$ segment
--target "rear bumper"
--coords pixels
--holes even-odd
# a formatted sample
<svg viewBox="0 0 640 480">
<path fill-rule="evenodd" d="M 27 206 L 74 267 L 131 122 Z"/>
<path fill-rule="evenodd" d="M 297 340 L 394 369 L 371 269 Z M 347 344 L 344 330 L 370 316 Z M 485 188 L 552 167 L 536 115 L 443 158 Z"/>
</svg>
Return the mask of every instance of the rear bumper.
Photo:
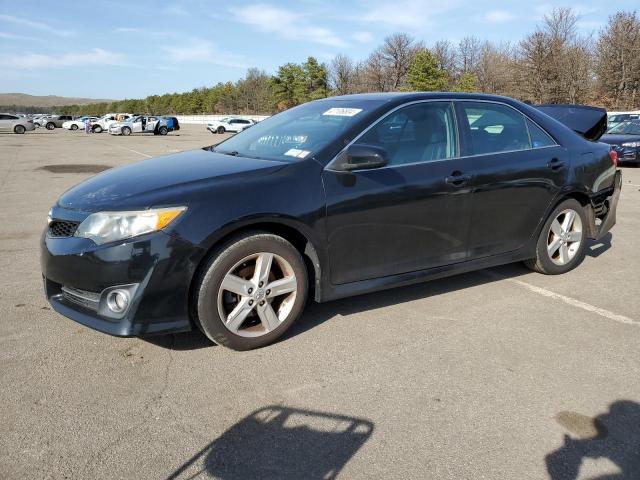
<svg viewBox="0 0 640 480">
<path fill-rule="evenodd" d="M 613 190 L 610 196 L 605 199 L 603 203 L 606 213 L 602 216 L 599 224 L 596 223 L 596 218 L 600 218 L 593 214 L 592 217 L 592 231 L 596 234 L 592 236 L 597 240 L 603 237 L 616 223 L 616 212 L 622 185 L 622 174 L 620 170 L 617 170 L 615 174 Z"/>
</svg>

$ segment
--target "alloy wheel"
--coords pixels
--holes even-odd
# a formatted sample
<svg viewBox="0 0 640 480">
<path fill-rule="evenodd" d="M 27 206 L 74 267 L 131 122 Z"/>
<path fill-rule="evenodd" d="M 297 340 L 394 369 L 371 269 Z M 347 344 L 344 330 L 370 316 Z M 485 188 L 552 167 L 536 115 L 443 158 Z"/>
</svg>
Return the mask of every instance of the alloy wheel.
<svg viewBox="0 0 640 480">
<path fill-rule="evenodd" d="M 571 209 L 566 209 L 559 213 L 551 224 L 548 234 L 547 245 L 547 250 L 549 257 L 554 264 L 562 266 L 571 262 L 579 250 L 583 237 L 582 221 L 580 215 L 575 211 Z"/>
<path fill-rule="evenodd" d="M 218 312 L 226 328 L 234 334 L 245 337 L 257 337 L 270 333 L 281 325 L 288 317 L 295 303 L 298 287 L 293 268 L 284 258 L 270 252 L 261 252 L 244 258 L 233 266 L 225 275 L 219 289 L 217 301 Z"/>
</svg>

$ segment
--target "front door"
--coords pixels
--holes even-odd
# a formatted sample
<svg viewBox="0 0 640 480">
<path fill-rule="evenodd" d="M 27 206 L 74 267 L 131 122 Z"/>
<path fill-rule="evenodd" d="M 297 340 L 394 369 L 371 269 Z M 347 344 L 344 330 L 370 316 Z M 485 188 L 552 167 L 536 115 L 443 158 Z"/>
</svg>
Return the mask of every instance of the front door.
<svg viewBox="0 0 640 480">
<path fill-rule="evenodd" d="M 466 244 L 470 193 L 469 160 L 458 158 L 458 146 L 453 103 L 444 101 L 426 101 L 405 106 L 389 114 L 358 139 L 355 143 L 374 146 L 387 150 L 388 165 L 377 169 L 343 172 L 331 171 L 331 165 L 322 173 L 327 199 L 327 230 L 332 284 L 339 284 L 414 271 L 464 261 L 468 253 Z"/>
<path fill-rule="evenodd" d="M 472 259 L 514 251 L 525 245 L 534 235 L 550 204 L 564 184 L 570 161 L 570 154 L 560 146 L 541 128 L 517 110 L 505 104 L 489 102 L 457 101 L 458 121 L 467 152 L 472 160 L 473 178 L 471 184 L 473 191 L 470 213 L 469 240 L 469 258 Z"/>
</svg>

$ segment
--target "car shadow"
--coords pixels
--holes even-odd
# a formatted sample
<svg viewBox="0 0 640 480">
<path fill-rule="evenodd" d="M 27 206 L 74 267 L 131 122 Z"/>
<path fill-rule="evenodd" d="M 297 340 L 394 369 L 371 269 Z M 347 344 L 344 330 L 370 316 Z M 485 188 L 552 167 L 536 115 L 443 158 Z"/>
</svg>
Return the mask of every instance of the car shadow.
<svg viewBox="0 0 640 480">
<path fill-rule="evenodd" d="M 309 299 L 301 318 L 275 343 L 277 343 L 299 335 L 338 315 L 344 316 L 365 311 L 374 310 L 401 303 L 413 301 L 486 284 L 504 279 L 518 277 L 532 272 L 521 263 L 513 263 L 485 270 L 481 270 L 411 285 L 319 304 Z M 145 337 L 141 339 L 158 346 L 174 350 L 192 350 L 215 346 L 199 330 L 190 332 L 170 335 L 162 335 Z M 600 241 L 589 241 L 585 252 L 586 256 L 596 258 L 611 248 L 612 235 L 609 231 Z"/>
<path fill-rule="evenodd" d="M 190 479 L 206 475 L 225 480 L 266 479 L 306 479 L 311 480 L 334 479 L 370 437 L 374 429 L 374 424 L 366 419 L 280 406 L 268 406 L 252 413 L 231 427 L 219 437 L 199 451 L 169 475 L 168 480 Z"/>
<path fill-rule="evenodd" d="M 609 405 L 609 411 L 592 418 L 575 412 L 560 412 L 555 419 L 572 434 L 565 434 L 563 445 L 558 449 L 545 457 L 548 474 L 552 480 L 574 480 L 578 478 L 581 466 L 586 459 L 608 459 L 619 468 L 619 472 L 591 478 L 617 480 L 630 480 L 640 478 L 640 403 L 628 400 L 619 400 Z"/>
</svg>

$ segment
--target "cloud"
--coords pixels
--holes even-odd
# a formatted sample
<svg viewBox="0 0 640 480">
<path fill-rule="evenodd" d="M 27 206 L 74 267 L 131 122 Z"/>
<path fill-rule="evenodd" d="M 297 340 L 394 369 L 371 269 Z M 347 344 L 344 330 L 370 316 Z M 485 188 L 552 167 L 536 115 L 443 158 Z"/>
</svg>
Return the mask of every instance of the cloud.
<svg viewBox="0 0 640 480">
<path fill-rule="evenodd" d="M 120 27 L 113 29 L 114 33 L 140 33 L 144 32 L 144 29 L 137 27 Z"/>
<path fill-rule="evenodd" d="M 305 18 L 305 16 L 289 10 L 265 4 L 254 4 L 248 6 L 230 10 L 236 20 L 240 22 L 254 27 L 263 32 L 276 34 L 288 39 L 305 41 L 336 47 L 342 47 L 346 45 L 334 32 L 326 28 L 315 26 Z"/>
<path fill-rule="evenodd" d="M 174 6 L 168 6 L 162 9 L 162 13 L 163 13 L 167 15 L 180 16 L 188 16 L 190 15 L 188 11 L 181 6 L 177 5 L 172 5 Z"/>
<path fill-rule="evenodd" d="M 40 39 L 36 37 L 26 36 L 13 34 L 13 33 L 4 32 L 0 31 L 0 38 L 8 40 L 20 40 L 35 41 L 39 41 Z"/>
<path fill-rule="evenodd" d="M 356 42 L 365 44 L 367 43 L 371 43 L 374 39 L 373 35 L 371 33 L 362 31 L 364 32 L 357 32 L 352 35 L 353 40 L 357 41 Z"/>
<path fill-rule="evenodd" d="M 41 22 L 33 21 L 13 16 L 1 14 L 0 17 L 0 21 L 2 21 L 29 28 L 42 31 L 59 36 L 64 36 L 64 37 L 73 35 L 73 32 L 68 31 L 55 28 L 47 24 Z"/>
<path fill-rule="evenodd" d="M 181 63 L 186 62 L 205 63 L 209 63 L 236 68 L 247 68 L 248 62 L 243 56 L 221 51 L 217 49 L 210 42 L 194 40 L 187 44 L 175 46 L 165 46 L 162 49 L 167 56 L 172 62 Z"/>
<path fill-rule="evenodd" d="M 512 21 L 518 17 L 516 15 L 508 11 L 504 10 L 491 10 L 485 14 L 484 18 L 487 22 L 492 23 L 504 23 Z"/>
<path fill-rule="evenodd" d="M 91 51 L 83 53 L 68 53 L 61 55 L 48 55 L 31 53 L 20 55 L 10 55 L 2 57 L 2 63 L 11 67 L 21 69 L 33 69 L 85 66 L 120 65 L 125 64 L 123 55 L 96 48 Z"/>
<path fill-rule="evenodd" d="M 434 18 L 457 8 L 460 0 L 451 0 L 439 2 L 435 2 L 432 0 L 399 0 L 392 2 L 382 0 L 370 1 L 361 4 L 367 13 L 363 17 L 358 19 L 368 22 L 394 29 L 403 29 L 418 30 L 432 22 Z"/>
</svg>

